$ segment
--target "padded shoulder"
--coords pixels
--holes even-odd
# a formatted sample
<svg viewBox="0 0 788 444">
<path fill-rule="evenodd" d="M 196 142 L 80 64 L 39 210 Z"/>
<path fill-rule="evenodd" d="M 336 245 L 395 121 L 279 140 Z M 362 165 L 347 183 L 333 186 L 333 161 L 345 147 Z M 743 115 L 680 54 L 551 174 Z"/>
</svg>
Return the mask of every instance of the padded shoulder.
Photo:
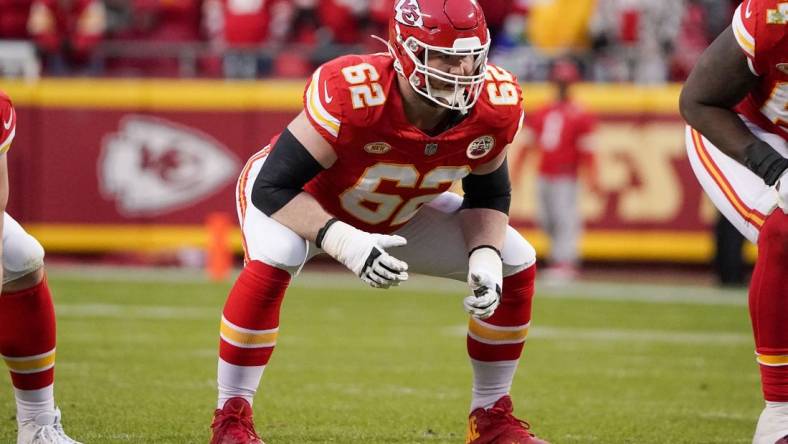
<svg viewBox="0 0 788 444">
<path fill-rule="evenodd" d="M 369 55 L 350 55 L 337 58 L 319 67 L 313 74 L 306 87 L 304 95 L 304 107 L 309 120 L 318 132 L 331 143 L 336 143 L 340 138 L 343 127 L 360 126 L 369 126 L 378 118 L 389 93 L 392 78 L 396 76 L 393 66 L 393 61 L 388 54 L 371 54 Z"/>
</svg>

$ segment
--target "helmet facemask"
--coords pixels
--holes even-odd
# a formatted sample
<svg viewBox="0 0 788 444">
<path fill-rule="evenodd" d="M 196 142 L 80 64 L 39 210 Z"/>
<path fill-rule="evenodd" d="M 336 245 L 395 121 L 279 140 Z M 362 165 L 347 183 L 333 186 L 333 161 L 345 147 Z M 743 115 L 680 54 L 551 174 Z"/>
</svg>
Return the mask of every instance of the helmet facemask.
<svg viewBox="0 0 788 444">
<path fill-rule="evenodd" d="M 413 64 L 414 70 L 407 79 L 413 90 L 430 101 L 442 107 L 466 113 L 473 107 L 480 96 L 485 79 L 487 57 L 489 49 L 489 36 L 486 43 L 482 44 L 478 37 L 460 38 L 455 40 L 453 47 L 440 47 L 427 44 L 412 36 L 403 41 L 399 32 L 397 36 L 399 45 Z M 430 57 L 439 54 L 454 57 L 460 57 L 469 56 L 473 58 L 471 75 L 455 75 L 429 66 Z M 401 75 L 406 76 L 398 59 L 395 63 L 395 68 Z"/>
</svg>

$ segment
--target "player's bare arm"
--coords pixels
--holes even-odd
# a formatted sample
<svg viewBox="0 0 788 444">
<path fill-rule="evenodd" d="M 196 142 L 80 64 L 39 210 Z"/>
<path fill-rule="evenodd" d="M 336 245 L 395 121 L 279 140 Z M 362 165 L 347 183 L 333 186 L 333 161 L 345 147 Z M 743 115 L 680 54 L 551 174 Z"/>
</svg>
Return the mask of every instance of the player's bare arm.
<svg viewBox="0 0 788 444">
<path fill-rule="evenodd" d="M 399 236 L 395 236 L 367 233 L 339 220 L 325 210 L 315 198 L 303 189 L 305 185 L 322 171 L 331 167 L 336 160 L 336 154 L 331 146 L 311 125 L 303 112 L 297 116 L 280 136 L 255 180 L 252 193 L 252 203 L 267 215 L 292 230 L 305 239 L 312 241 L 320 248 L 351 270 L 365 282 L 376 288 L 387 288 L 407 279 L 407 264 L 389 255 L 385 249 L 406 245 L 406 240 Z"/>
<path fill-rule="evenodd" d="M 750 70 L 746 56 L 741 50 L 736 41 L 730 25 L 703 53 L 684 86 L 680 100 L 680 110 L 687 123 L 700 132 L 723 152 L 746 166 L 762 178 L 767 185 L 774 185 L 788 166 L 788 161 L 784 158 L 767 143 L 754 136 L 733 109 L 758 84 L 758 78 Z"/>
<path fill-rule="evenodd" d="M 743 163 L 745 158 L 745 146 L 759 141 L 748 129 L 733 109 L 757 83 L 758 78 L 750 71 L 746 56 L 738 46 L 731 27 L 729 25 L 704 52 L 689 76 L 682 90 L 680 98 L 680 111 L 687 123 L 700 132 L 725 153 Z"/>
</svg>

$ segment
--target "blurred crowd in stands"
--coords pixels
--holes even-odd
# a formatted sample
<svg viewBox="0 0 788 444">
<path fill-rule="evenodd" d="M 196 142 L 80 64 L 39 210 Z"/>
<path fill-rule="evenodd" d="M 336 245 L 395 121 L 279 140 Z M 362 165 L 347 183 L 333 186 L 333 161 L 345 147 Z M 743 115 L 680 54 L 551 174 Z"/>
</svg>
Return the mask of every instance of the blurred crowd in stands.
<svg viewBox="0 0 788 444">
<path fill-rule="evenodd" d="M 168 76 L 246 78 L 275 77 L 305 77 L 321 63 L 343 53 L 384 51 L 386 46 L 369 35 L 387 36 L 388 19 L 395 0 L 0 0 L 0 75 L 29 75 L 37 71 L 43 75 Z M 544 80 L 548 76 L 551 59 L 570 56 L 580 65 L 583 79 L 595 81 L 631 81 L 639 83 L 657 83 L 682 80 L 710 41 L 728 25 L 737 1 L 730 0 L 479 0 L 485 11 L 494 41 L 490 60 L 515 72 L 522 80 Z"/>
</svg>

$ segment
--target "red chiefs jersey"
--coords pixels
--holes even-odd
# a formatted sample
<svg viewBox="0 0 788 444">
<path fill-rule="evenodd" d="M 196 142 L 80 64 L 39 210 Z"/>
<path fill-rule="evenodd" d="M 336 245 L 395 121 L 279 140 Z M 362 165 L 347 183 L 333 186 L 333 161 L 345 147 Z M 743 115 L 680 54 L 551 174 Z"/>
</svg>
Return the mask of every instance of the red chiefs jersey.
<svg viewBox="0 0 788 444">
<path fill-rule="evenodd" d="M 226 42 L 233 45 L 250 45 L 264 43 L 270 38 L 278 21 L 285 22 L 289 20 L 289 15 L 293 6 L 286 0 L 223 0 L 224 28 L 224 37 Z"/>
<path fill-rule="evenodd" d="M 64 40 L 68 40 L 74 50 L 85 56 L 88 51 L 92 50 L 100 40 L 105 29 L 106 21 L 103 3 L 98 0 L 76 0 L 69 2 L 62 2 L 55 0 L 35 0 L 31 7 L 28 28 L 37 45 L 49 52 L 59 52 Z"/>
<path fill-rule="evenodd" d="M 587 138 L 593 132 L 595 125 L 595 118 L 573 103 L 568 101 L 553 103 L 529 115 L 525 123 L 535 134 L 536 144 L 540 150 L 541 156 L 539 170 L 541 174 L 552 176 L 576 176 L 583 157 L 591 154 Z"/>
<path fill-rule="evenodd" d="M 15 135 L 16 123 L 16 113 L 10 99 L 4 92 L 0 91 L 0 154 L 6 153 L 10 148 Z"/>
<path fill-rule="evenodd" d="M 732 27 L 736 40 L 746 55 L 750 69 L 756 75 L 760 77 L 760 81 L 755 89 L 736 107 L 736 111 L 765 130 L 784 137 L 788 136 L 788 40 L 786 36 L 788 28 L 788 2 L 777 0 L 746 0 L 735 11 Z"/>
<path fill-rule="evenodd" d="M 452 183 L 466 176 L 476 167 L 492 160 L 512 141 L 522 121 L 521 92 L 516 80 L 510 73 L 494 66 L 488 66 L 488 78 L 481 97 L 465 118 L 451 128 L 435 136 L 426 134 L 411 124 L 406 118 L 392 58 L 387 54 L 343 56 L 327 63 L 316 70 L 307 86 L 304 97 L 306 115 L 316 130 L 331 144 L 338 158 L 329 169 L 323 171 L 305 186 L 305 190 L 314 196 L 326 210 L 347 223 L 366 231 L 388 233 L 407 222 L 421 206 L 450 188 Z"/>
</svg>

